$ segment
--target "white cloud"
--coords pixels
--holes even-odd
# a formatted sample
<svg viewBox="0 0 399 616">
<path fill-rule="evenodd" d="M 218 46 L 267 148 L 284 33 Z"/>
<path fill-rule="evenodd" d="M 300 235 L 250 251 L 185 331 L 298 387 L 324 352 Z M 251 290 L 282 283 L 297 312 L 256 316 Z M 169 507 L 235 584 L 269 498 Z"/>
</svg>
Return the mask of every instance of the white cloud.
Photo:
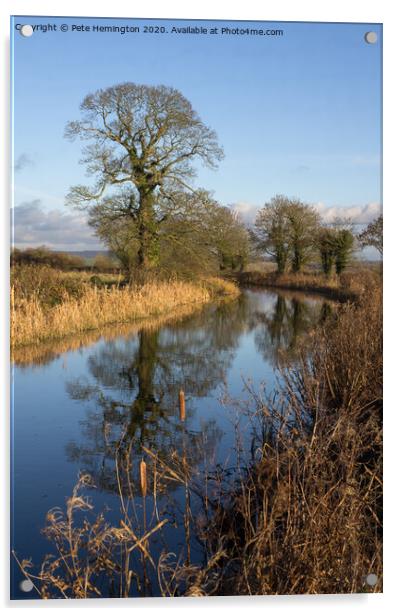
<svg viewBox="0 0 399 616">
<path fill-rule="evenodd" d="M 319 203 L 313 204 L 316 210 L 318 211 L 324 222 L 329 223 L 334 222 L 335 218 L 343 219 L 356 224 L 367 224 L 376 218 L 381 214 L 381 204 L 374 202 L 363 205 L 357 205 L 344 207 L 332 206 L 327 206 L 323 203 Z"/>
<path fill-rule="evenodd" d="M 328 223 L 334 222 L 337 218 L 346 220 L 356 224 L 367 224 L 380 215 L 381 211 L 381 204 L 373 202 L 364 205 L 342 206 L 328 206 L 320 202 L 312 205 L 320 213 L 323 222 Z M 230 205 L 230 208 L 239 214 L 244 222 L 248 224 L 253 224 L 257 213 L 261 206 L 244 202 L 238 202 Z"/>
<path fill-rule="evenodd" d="M 230 204 L 230 208 L 234 211 L 240 216 L 244 223 L 248 224 L 252 224 L 254 221 L 257 213 L 261 206 L 252 204 L 245 202 L 238 202 L 236 203 Z"/>
<path fill-rule="evenodd" d="M 44 209 L 40 199 L 21 203 L 12 210 L 14 245 L 21 248 L 32 247 L 40 245 L 44 245 L 57 250 L 73 250 L 100 249 L 104 248 L 94 235 L 92 230 L 87 224 L 87 220 L 82 213 L 69 210 L 62 211 L 57 209 L 49 210 Z"/>
</svg>

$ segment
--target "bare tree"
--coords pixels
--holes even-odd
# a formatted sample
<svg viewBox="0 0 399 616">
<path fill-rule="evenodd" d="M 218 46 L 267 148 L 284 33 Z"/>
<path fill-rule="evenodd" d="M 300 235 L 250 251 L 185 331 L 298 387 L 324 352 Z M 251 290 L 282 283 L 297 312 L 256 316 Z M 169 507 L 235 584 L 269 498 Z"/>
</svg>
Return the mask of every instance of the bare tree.
<svg viewBox="0 0 399 616">
<path fill-rule="evenodd" d="M 255 227 L 259 245 L 264 251 L 273 257 L 276 262 L 278 272 L 283 274 L 289 261 L 291 263 L 292 271 L 296 273 L 301 271 L 304 265 L 314 252 L 315 242 L 320 223 L 319 215 L 314 208 L 296 199 L 290 199 L 281 195 L 277 195 L 259 211 L 255 223 Z"/>
<path fill-rule="evenodd" d="M 89 174 L 97 178 L 94 187 L 74 186 L 68 196 L 68 202 L 91 213 L 93 207 L 106 209 L 108 217 L 134 220 L 136 224 L 138 244 L 138 269 L 145 271 L 156 265 L 159 251 L 158 233 L 163 217 L 158 210 L 158 197 L 171 198 L 174 191 L 191 189 L 189 182 L 195 175 L 194 162 L 198 160 L 209 167 L 214 168 L 224 155 L 218 144 L 215 132 L 203 123 L 186 98 L 176 89 L 164 86 L 150 86 L 124 83 L 87 95 L 81 105 L 82 118 L 67 125 L 66 136 L 72 139 L 79 137 L 89 143 L 85 148 L 83 161 Z M 109 191 L 111 187 L 124 188 L 124 199 L 114 204 Z"/>
<path fill-rule="evenodd" d="M 299 273 L 315 252 L 315 242 L 320 224 L 320 217 L 316 210 L 311 206 L 296 199 L 291 200 L 287 209 L 287 216 L 289 223 L 289 240 L 291 251 L 291 265 L 293 273 Z"/>
<path fill-rule="evenodd" d="M 270 202 L 265 204 L 263 208 L 258 212 L 255 222 L 255 235 L 259 248 L 264 251 L 274 259 L 277 265 L 277 269 L 280 274 L 285 271 L 290 252 L 289 231 L 289 222 L 287 216 L 287 211 L 290 203 L 289 199 L 281 195 L 275 195 Z"/>
<path fill-rule="evenodd" d="M 337 274 L 341 274 L 347 267 L 349 263 L 351 255 L 352 255 L 354 246 L 354 235 L 350 230 L 346 229 L 340 229 L 336 231 L 335 248 L 335 265 Z"/>
<path fill-rule="evenodd" d="M 371 246 L 377 249 L 382 257 L 383 251 L 383 216 L 381 215 L 374 220 L 375 221 L 370 222 L 364 230 L 358 235 L 358 239 L 362 247 Z"/>
</svg>

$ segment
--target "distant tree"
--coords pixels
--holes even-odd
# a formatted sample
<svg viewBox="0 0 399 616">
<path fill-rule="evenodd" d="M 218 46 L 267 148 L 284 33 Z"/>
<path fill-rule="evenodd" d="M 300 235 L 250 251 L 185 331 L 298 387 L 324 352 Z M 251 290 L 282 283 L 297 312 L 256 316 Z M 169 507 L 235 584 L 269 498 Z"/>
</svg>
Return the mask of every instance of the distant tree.
<svg viewBox="0 0 399 616">
<path fill-rule="evenodd" d="M 320 223 L 319 215 L 314 208 L 296 199 L 290 199 L 281 195 L 277 195 L 258 212 L 255 223 L 255 230 L 259 247 L 272 256 L 277 265 L 278 273 L 283 273 L 291 262 L 292 272 L 299 273 L 315 251 L 315 240 L 317 236 Z"/>
<path fill-rule="evenodd" d="M 150 86 L 124 83 L 86 95 L 81 105 L 82 119 L 68 123 L 65 135 L 72 139 L 79 137 L 89 143 L 84 150 L 84 160 L 88 173 L 96 177 L 96 185 L 92 188 L 80 185 L 72 188 L 68 197 L 70 203 L 91 213 L 95 207 L 97 217 L 102 211 L 108 220 L 122 219 L 127 223 L 133 222 L 137 233 L 137 267 L 143 273 L 159 264 L 159 234 L 161 226 L 165 219 L 159 208 L 160 199 L 172 199 L 174 191 L 191 189 L 187 184 L 195 174 L 193 163 L 198 160 L 210 167 L 215 167 L 223 155 L 215 133 L 203 123 L 186 98 L 176 89 L 164 86 Z M 113 199 L 108 190 L 115 187 L 124 188 L 123 199 Z"/>
<path fill-rule="evenodd" d="M 298 200 L 290 200 L 287 210 L 287 216 L 289 223 L 289 238 L 290 247 L 292 272 L 299 273 L 315 252 L 315 246 L 320 224 L 320 216 L 312 206 L 305 204 Z"/>
<path fill-rule="evenodd" d="M 326 227 L 322 227 L 319 232 L 317 240 L 317 243 L 320 255 L 322 268 L 325 275 L 330 276 L 332 272 L 336 256 L 336 244 L 337 234 L 335 229 L 330 228 Z"/>
<path fill-rule="evenodd" d="M 290 245 L 289 222 L 287 213 L 290 203 L 289 199 L 281 195 L 275 195 L 270 202 L 265 204 L 263 208 L 258 212 L 255 222 L 255 237 L 258 247 L 272 257 L 276 263 L 278 273 L 282 274 L 286 269 L 290 251 Z"/>
<path fill-rule="evenodd" d="M 383 251 L 383 216 L 381 215 L 374 220 L 375 221 L 370 222 L 364 230 L 358 235 L 358 239 L 362 247 L 371 246 L 377 249 L 382 257 Z"/>
<path fill-rule="evenodd" d="M 241 271 L 247 262 L 249 253 L 249 238 L 247 230 L 237 214 L 227 207 L 224 207 L 214 202 L 212 210 L 209 212 L 208 225 L 208 233 L 213 244 L 213 248 L 216 252 L 218 260 L 219 269 L 224 270 Z"/>
<path fill-rule="evenodd" d="M 353 233 L 348 229 L 340 229 L 336 230 L 335 247 L 335 265 L 337 274 L 341 274 L 347 267 L 354 248 L 354 241 L 355 239 Z"/>
</svg>

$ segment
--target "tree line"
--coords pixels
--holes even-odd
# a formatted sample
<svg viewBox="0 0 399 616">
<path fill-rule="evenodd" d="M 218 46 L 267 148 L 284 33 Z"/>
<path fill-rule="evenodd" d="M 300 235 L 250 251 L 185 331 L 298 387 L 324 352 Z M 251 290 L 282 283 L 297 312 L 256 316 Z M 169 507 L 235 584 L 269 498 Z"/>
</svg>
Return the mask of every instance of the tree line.
<svg viewBox="0 0 399 616">
<path fill-rule="evenodd" d="M 347 266 L 355 244 L 355 236 L 346 223 L 338 223 L 333 227 L 322 224 L 321 217 L 315 208 L 296 199 L 290 199 L 282 195 L 277 195 L 258 212 L 255 223 L 253 238 L 258 247 L 272 257 L 276 264 L 278 273 L 283 275 L 289 267 L 293 273 L 299 273 L 310 261 L 314 261 L 318 253 L 322 269 L 326 275 L 330 275 L 334 267 L 337 274 L 342 273 Z"/>
<path fill-rule="evenodd" d="M 66 202 L 88 213 L 89 222 L 98 236 L 118 258 L 131 279 L 142 280 L 154 272 L 203 273 L 242 269 L 255 248 L 267 254 L 276 262 L 278 272 L 283 274 L 289 266 L 294 273 L 301 272 L 306 264 L 319 252 L 323 271 L 328 275 L 335 269 L 338 274 L 345 269 L 354 246 L 354 234 L 348 226 L 325 227 L 314 207 L 278 194 L 258 212 L 254 229 L 249 230 L 232 210 L 219 204 L 209 191 L 194 189 L 192 185 L 198 162 L 214 170 L 224 155 L 215 132 L 203 122 L 188 100 L 175 88 L 164 86 L 149 86 L 126 82 L 86 95 L 82 103 L 80 120 L 67 123 L 66 137 L 73 140 L 79 138 L 85 143 L 82 162 L 86 165 L 87 173 L 95 178 L 93 186 L 78 185 L 71 188 Z"/>
<path fill-rule="evenodd" d="M 22 249 L 13 246 L 10 257 L 10 265 L 14 267 L 17 266 L 46 266 L 66 272 L 71 271 L 83 271 L 114 272 L 120 269 L 118 261 L 110 255 L 100 253 L 96 255 L 91 259 L 86 259 L 79 255 L 69 253 L 60 251 L 55 251 L 43 245 L 38 247 Z"/>
</svg>

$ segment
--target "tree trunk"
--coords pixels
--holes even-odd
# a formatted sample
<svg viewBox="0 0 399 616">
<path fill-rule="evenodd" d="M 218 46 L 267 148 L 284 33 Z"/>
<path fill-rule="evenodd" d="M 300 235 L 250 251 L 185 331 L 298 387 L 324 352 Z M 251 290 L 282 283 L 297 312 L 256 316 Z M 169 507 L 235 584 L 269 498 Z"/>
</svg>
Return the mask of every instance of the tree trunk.
<svg viewBox="0 0 399 616">
<path fill-rule="evenodd" d="M 285 272 L 287 259 L 287 254 L 284 248 L 282 247 L 277 247 L 276 256 L 276 261 L 278 274 L 282 274 Z"/>
<path fill-rule="evenodd" d="M 139 241 L 138 258 L 138 277 L 144 280 L 157 263 L 158 253 L 157 230 L 154 209 L 154 192 L 147 189 L 140 192 L 140 205 L 138 215 L 138 237 Z"/>
<path fill-rule="evenodd" d="M 298 273 L 301 271 L 303 263 L 303 256 L 301 251 L 298 247 L 294 247 L 294 254 L 292 264 L 292 272 L 294 273 Z"/>
</svg>

